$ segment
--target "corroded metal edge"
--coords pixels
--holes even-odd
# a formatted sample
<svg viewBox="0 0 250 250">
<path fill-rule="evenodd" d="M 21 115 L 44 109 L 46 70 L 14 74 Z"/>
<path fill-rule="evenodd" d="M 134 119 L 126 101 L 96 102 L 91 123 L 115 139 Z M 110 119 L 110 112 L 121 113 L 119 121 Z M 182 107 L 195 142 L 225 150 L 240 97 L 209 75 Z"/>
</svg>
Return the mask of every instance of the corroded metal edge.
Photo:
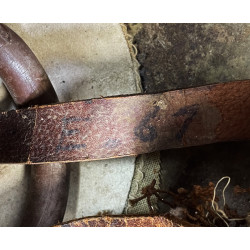
<svg viewBox="0 0 250 250">
<path fill-rule="evenodd" d="M 168 214 L 163 215 L 151 216 L 147 215 L 143 216 L 110 216 L 92 217 L 88 217 L 84 218 L 63 223 L 59 225 L 55 225 L 55 227 L 184 227 L 182 226 L 189 227 L 195 227 L 195 225 L 188 223 Z"/>
</svg>

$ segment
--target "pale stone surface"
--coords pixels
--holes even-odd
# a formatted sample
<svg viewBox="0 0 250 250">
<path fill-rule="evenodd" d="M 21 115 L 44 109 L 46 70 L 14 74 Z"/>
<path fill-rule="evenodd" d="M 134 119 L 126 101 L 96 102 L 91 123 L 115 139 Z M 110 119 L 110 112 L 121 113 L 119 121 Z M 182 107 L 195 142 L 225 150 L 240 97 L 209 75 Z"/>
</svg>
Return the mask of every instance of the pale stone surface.
<svg viewBox="0 0 250 250">
<path fill-rule="evenodd" d="M 1 164 L 0 167 L 0 226 L 16 226 L 20 225 L 22 219 L 22 215 L 24 212 L 26 201 L 27 194 L 28 190 L 28 183 L 30 168 L 26 167 L 25 169 L 23 165 L 17 164 L 9 165 Z"/>
<path fill-rule="evenodd" d="M 108 96 L 124 94 L 131 94 L 136 92 L 134 76 L 131 60 L 127 44 L 122 32 L 120 25 L 116 24 L 47 24 L 42 25 L 40 24 L 10 24 L 9 26 L 20 35 L 31 48 L 42 64 L 50 78 L 61 102 L 81 99 L 85 99 L 103 96 Z"/>
<path fill-rule="evenodd" d="M 38 58 L 48 74 L 61 102 L 107 96 L 126 94 L 131 94 L 137 92 L 132 63 L 127 44 L 119 24 L 8 24 L 30 47 Z M 123 211 L 134 170 L 134 157 L 72 164 L 71 171 L 70 192 L 64 221 L 96 214 L 107 210 L 113 214 L 119 214 Z M 29 174 L 24 173 L 27 169 L 22 165 L 14 166 L 1 165 L 0 169 L 0 226 L 14 226 L 19 225 L 22 216 L 28 189 L 28 182 Z M 5 101 L 5 106 L 0 102 L 2 109 L 7 109 L 11 108 L 6 99 L 6 93 L 0 91 Z M 5 174 L 1 173 L 4 168 Z"/>
<path fill-rule="evenodd" d="M 70 220 L 76 217 L 79 218 L 87 216 L 106 213 L 111 214 L 121 214 L 123 211 L 133 175 L 134 163 L 134 157 L 126 157 L 128 158 L 123 158 L 94 162 L 96 161 L 81 163 L 79 168 L 75 163 L 72 167 L 73 171 L 71 171 L 71 183 L 75 183 L 71 187 L 66 214 L 65 213 L 64 221 Z M 80 180 L 79 176 L 80 173 Z"/>
</svg>

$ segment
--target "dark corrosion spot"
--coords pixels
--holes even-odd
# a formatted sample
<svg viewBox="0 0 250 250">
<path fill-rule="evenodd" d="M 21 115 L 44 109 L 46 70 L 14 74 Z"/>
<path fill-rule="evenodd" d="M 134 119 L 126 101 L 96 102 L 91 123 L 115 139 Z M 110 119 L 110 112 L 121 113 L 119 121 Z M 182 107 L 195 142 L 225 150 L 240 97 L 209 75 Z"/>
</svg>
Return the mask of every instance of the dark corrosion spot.
<svg viewBox="0 0 250 250">
<path fill-rule="evenodd" d="M 80 133 L 79 129 L 74 128 L 70 127 L 72 126 L 77 122 L 86 122 L 90 120 L 90 118 L 88 117 L 77 117 L 73 116 L 71 117 L 66 117 L 62 119 L 62 130 L 58 145 L 56 146 L 56 150 L 57 154 L 59 151 L 70 151 L 79 149 L 84 148 L 86 148 L 86 144 L 85 143 L 79 144 L 70 143 L 72 144 L 66 144 L 68 136 L 69 137 L 75 136 Z"/>
<path fill-rule="evenodd" d="M 120 140 L 115 138 L 114 139 L 110 138 L 106 141 L 105 146 L 107 148 L 117 148 L 115 147 L 119 146 L 120 142 Z"/>
<path fill-rule="evenodd" d="M 194 104 L 194 105 L 187 106 L 179 109 L 175 114 L 174 112 L 173 116 L 177 117 L 182 116 L 187 116 L 187 117 L 184 121 L 181 128 L 180 129 L 177 133 L 176 135 L 176 139 L 181 142 L 186 132 L 194 117 L 197 114 L 199 106 L 198 104 Z"/>
<path fill-rule="evenodd" d="M 198 110 L 198 106 L 199 106 L 198 104 L 194 104 L 194 105 L 187 106 L 179 109 L 176 113 L 173 114 L 173 116 L 177 117 L 179 116 L 190 115 L 192 116 L 196 114 Z"/>
<path fill-rule="evenodd" d="M 75 122 L 85 121 L 89 121 L 91 119 L 88 117 L 77 117 L 74 116 L 65 118 L 62 119 L 63 125 L 67 125 L 68 123 Z"/>
<path fill-rule="evenodd" d="M 67 224 L 62 224 L 61 227 L 71 227 L 69 223 Z"/>
<path fill-rule="evenodd" d="M 91 98 L 90 100 L 85 100 L 86 105 L 87 104 L 91 104 L 92 102 Z"/>
<path fill-rule="evenodd" d="M 59 145 L 57 146 L 56 151 L 56 152 L 63 151 L 69 151 L 82 148 L 86 148 L 86 144 L 69 144 L 65 146 Z"/>
<path fill-rule="evenodd" d="M 150 112 L 142 119 L 137 127 L 135 127 L 134 132 L 135 136 L 139 138 L 141 141 L 146 142 L 150 142 L 157 138 L 157 133 L 156 129 L 150 122 L 150 120 L 156 117 L 156 115 L 160 109 L 160 107 L 159 106 L 155 106 L 153 111 Z"/>
</svg>

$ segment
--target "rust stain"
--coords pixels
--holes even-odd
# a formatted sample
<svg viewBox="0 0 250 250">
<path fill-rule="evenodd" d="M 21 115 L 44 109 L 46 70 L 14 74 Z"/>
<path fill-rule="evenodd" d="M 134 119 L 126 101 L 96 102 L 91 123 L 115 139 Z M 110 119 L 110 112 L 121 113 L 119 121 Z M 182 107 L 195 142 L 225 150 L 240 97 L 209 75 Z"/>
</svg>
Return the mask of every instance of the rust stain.
<svg viewBox="0 0 250 250">
<path fill-rule="evenodd" d="M 58 227 L 183 227 L 183 226 L 187 227 L 191 227 L 196 226 L 185 221 L 181 221 L 181 220 L 175 217 L 168 214 L 164 214 L 166 215 L 148 216 L 113 216 L 93 217 L 89 217 L 76 220 L 68 222 L 58 225 L 55 226 Z"/>
</svg>

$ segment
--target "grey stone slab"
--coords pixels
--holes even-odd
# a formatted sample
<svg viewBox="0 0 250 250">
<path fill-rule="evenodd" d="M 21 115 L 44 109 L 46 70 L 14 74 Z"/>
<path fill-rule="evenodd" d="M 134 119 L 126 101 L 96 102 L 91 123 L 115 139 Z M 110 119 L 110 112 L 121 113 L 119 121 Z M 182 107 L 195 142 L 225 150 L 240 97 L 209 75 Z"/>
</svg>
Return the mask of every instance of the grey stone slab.
<svg viewBox="0 0 250 250">
<path fill-rule="evenodd" d="M 250 79 L 250 24 L 162 24 L 142 24 L 136 25 L 130 24 L 129 29 L 134 36 L 134 40 L 139 52 L 137 58 L 141 66 L 141 74 L 143 87 L 146 92 L 153 92 L 198 86 L 218 82 L 224 82 L 233 80 Z"/>
<path fill-rule="evenodd" d="M 144 90 L 148 93 L 199 86 L 219 82 L 224 82 L 237 80 L 250 79 L 250 24 L 128 24 L 129 30 L 133 36 L 139 52 L 137 58 L 141 65 L 141 75 Z M 231 183 L 226 193 L 227 203 L 234 208 L 239 208 L 240 212 L 245 213 L 250 211 L 249 206 L 249 197 L 234 196 L 232 190 L 233 185 L 239 185 L 243 187 L 249 187 L 250 181 L 249 167 L 250 163 L 249 154 L 250 145 L 249 142 L 232 142 L 228 143 L 182 149 L 167 150 L 161 152 L 161 180 L 162 189 L 171 189 L 175 191 L 180 187 L 191 189 L 193 185 L 208 185 L 209 180 L 215 183 L 222 177 L 228 175 L 231 177 Z M 160 203 L 162 213 L 169 209 Z M 218 191 L 220 192 L 226 183 L 220 185 Z"/>
<path fill-rule="evenodd" d="M 72 220 L 74 218 L 79 218 L 87 216 L 105 214 L 121 214 L 124 208 L 133 175 L 134 167 L 134 157 L 128 157 L 126 158 L 115 159 L 96 162 L 89 162 L 77 164 L 73 164 L 71 174 L 71 181 L 70 192 L 67 209 L 64 219 L 64 221 Z"/>
</svg>

